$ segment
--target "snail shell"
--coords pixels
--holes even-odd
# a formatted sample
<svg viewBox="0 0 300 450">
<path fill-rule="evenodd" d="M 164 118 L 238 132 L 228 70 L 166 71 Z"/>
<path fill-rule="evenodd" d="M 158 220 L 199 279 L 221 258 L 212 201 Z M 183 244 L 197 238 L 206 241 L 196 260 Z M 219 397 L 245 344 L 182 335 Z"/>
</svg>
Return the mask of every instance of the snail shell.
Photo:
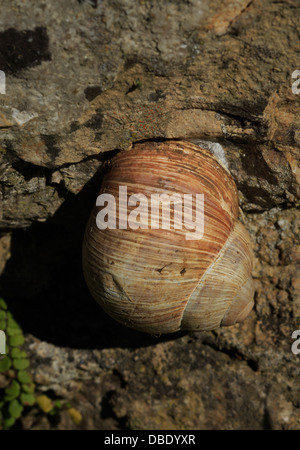
<svg viewBox="0 0 300 450">
<path fill-rule="evenodd" d="M 83 271 L 89 289 L 95 299 L 111 317 L 129 327 L 153 334 L 169 333 L 184 330 L 202 331 L 235 324 L 244 320 L 252 309 L 254 289 L 251 275 L 253 259 L 250 238 L 244 226 L 237 220 L 239 212 L 237 190 L 231 175 L 226 171 L 209 151 L 185 141 L 141 142 L 129 150 L 118 153 L 113 159 L 108 172 L 104 177 L 100 193 L 108 193 L 118 198 L 120 186 L 127 186 L 127 196 L 141 192 L 148 198 L 153 194 L 204 194 L 204 232 L 201 239 L 188 240 L 184 229 L 132 229 L 99 229 L 96 224 L 96 217 L 101 208 L 95 205 L 87 225 L 83 245 Z"/>
</svg>

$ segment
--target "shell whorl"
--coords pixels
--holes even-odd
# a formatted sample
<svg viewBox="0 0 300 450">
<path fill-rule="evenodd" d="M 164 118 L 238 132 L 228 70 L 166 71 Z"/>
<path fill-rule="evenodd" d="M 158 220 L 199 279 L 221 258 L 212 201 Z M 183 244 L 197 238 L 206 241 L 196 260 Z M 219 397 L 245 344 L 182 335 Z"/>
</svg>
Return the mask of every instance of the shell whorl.
<svg viewBox="0 0 300 450">
<path fill-rule="evenodd" d="M 127 185 L 128 195 L 139 193 L 149 196 L 154 193 L 204 194 L 204 234 L 201 240 L 186 240 L 185 230 L 143 229 L 97 229 L 96 216 L 100 208 L 95 205 L 86 228 L 83 246 L 83 270 L 87 284 L 93 296 L 106 312 L 119 322 L 138 330 L 154 334 L 168 333 L 180 330 L 208 330 L 242 321 L 253 307 L 253 288 L 251 276 L 252 264 L 252 254 L 249 236 L 243 225 L 237 220 L 239 211 L 237 191 L 233 180 L 208 150 L 202 149 L 192 143 L 179 141 L 139 143 L 131 149 L 120 153 L 114 157 L 109 171 L 103 180 L 100 193 L 109 193 L 117 197 L 119 186 Z"/>
</svg>

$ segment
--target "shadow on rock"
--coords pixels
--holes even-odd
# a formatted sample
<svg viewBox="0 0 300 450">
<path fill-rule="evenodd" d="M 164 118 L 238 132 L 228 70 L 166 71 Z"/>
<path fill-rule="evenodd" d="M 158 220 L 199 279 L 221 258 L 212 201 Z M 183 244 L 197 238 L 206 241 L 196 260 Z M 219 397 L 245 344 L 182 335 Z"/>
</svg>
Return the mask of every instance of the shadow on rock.
<svg viewBox="0 0 300 450">
<path fill-rule="evenodd" d="M 109 317 L 92 298 L 86 286 L 82 273 L 81 250 L 85 226 L 100 187 L 101 176 L 98 172 L 78 195 L 62 192 L 65 198 L 65 202 L 51 219 L 44 223 L 35 223 L 29 228 L 25 230 L 14 230 L 12 237 L 11 259 L 7 262 L 1 281 L 1 294 L 9 304 L 10 309 L 22 327 L 25 333 L 29 333 L 41 339 L 59 346 L 66 346 L 76 348 L 91 348 L 96 349 L 116 347 L 136 347 L 147 346 L 162 341 L 179 337 L 182 333 L 159 337 L 150 336 L 127 328 L 119 324 Z"/>
</svg>

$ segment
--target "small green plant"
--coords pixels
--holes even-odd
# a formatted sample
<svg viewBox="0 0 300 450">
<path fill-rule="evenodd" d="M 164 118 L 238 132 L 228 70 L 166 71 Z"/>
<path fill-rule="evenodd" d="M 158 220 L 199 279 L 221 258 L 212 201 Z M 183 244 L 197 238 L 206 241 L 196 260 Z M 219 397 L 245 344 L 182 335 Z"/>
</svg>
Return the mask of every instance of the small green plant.
<svg viewBox="0 0 300 450">
<path fill-rule="evenodd" d="M 47 395 L 43 394 L 36 397 L 36 402 L 40 410 L 51 417 L 59 415 L 60 411 L 66 410 L 71 417 L 73 421 L 78 426 L 82 420 L 82 416 L 80 412 L 76 409 L 72 407 L 71 403 L 67 401 L 62 399 L 58 399 L 52 400 Z"/>
<path fill-rule="evenodd" d="M 3 345 L 0 345 L 0 430 L 7 430 L 13 427 L 26 409 L 30 407 L 36 407 L 41 413 L 51 417 L 58 418 L 61 410 L 67 410 L 73 421 L 77 425 L 81 422 L 82 418 L 81 413 L 68 402 L 62 399 L 55 399 L 53 400 L 44 394 L 38 394 L 34 383 L 30 374 L 27 370 L 30 364 L 26 351 L 23 349 L 24 337 L 22 330 L 18 323 L 15 321 L 4 300 L 0 297 L 0 330 L 6 338 L 5 354 L 3 354 Z"/>
<path fill-rule="evenodd" d="M 24 351 L 22 347 L 24 343 L 24 336 L 22 330 L 9 311 L 4 300 L 0 297 L 0 330 L 4 332 L 7 340 L 6 345 L 6 355 L 0 359 L 0 429 L 10 429 L 20 417 L 25 407 L 34 405 L 36 400 L 34 394 L 35 390 L 35 386 L 30 375 L 26 370 L 29 366 L 29 362 L 26 351 Z"/>
</svg>

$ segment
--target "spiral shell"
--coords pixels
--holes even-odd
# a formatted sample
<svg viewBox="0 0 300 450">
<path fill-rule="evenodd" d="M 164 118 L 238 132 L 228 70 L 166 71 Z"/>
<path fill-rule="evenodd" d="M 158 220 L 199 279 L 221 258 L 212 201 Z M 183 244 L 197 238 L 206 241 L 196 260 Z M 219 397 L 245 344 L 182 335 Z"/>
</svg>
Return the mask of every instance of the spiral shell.
<svg viewBox="0 0 300 450">
<path fill-rule="evenodd" d="M 153 334 L 169 333 L 184 330 L 202 331 L 235 324 L 244 320 L 253 307 L 253 284 L 251 276 L 253 258 L 250 239 L 245 227 L 237 220 L 239 212 L 237 190 L 231 175 L 226 171 L 209 151 L 185 141 L 141 142 L 129 150 L 118 153 L 112 160 L 108 173 L 104 177 L 100 193 L 108 193 L 118 198 L 120 186 L 126 186 L 128 197 L 139 192 L 148 198 L 153 194 L 204 194 L 204 232 L 201 239 L 186 239 L 186 229 L 129 229 L 99 229 L 96 224 L 96 217 L 101 208 L 95 205 L 87 225 L 83 245 L 83 271 L 88 286 L 94 298 L 111 317 L 129 327 Z"/>
</svg>

